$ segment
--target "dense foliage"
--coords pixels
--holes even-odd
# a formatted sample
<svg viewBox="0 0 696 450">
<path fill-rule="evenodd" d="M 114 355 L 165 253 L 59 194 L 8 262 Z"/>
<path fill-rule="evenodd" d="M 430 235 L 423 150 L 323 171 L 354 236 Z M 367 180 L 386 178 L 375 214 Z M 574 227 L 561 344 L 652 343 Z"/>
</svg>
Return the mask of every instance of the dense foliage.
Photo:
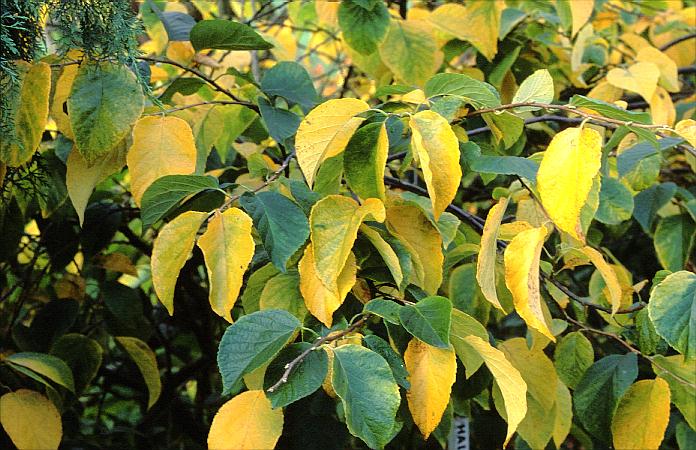
<svg viewBox="0 0 696 450">
<path fill-rule="evenodd" d="M 696 449 L 696 280 L 693 251 L 696 238 L 696 7 L 693 0 L 623 1 L 619 0 L 315 1 L 165 1 L 2 0 L 0 191 L 0 415 L 2 448 L 176 448 L 249 449 L 441 448 L 467 428 L 472 449 Z"/>
</svg>

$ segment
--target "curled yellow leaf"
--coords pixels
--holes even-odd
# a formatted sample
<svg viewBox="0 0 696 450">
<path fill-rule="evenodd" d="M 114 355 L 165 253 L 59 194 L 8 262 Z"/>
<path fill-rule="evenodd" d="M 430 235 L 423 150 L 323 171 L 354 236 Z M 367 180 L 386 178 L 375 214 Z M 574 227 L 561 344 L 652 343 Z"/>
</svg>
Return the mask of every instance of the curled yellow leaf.
<svg viewBox="0 0 696 450">
<path fill-rule="evenodd" d="M 586 255 L 597 269 L 604 280 L 609 293 L 609 298 L 612 309 L 612 314 L 615 314 L 620 308 L 623 294 L 622 293 L 622 288 L 615 271 L 604 259 L 600 252 L 590 247 L 586 246 L 579 250 Z"/>
<path fill-rule="evenodd" d="M 508 198 L 505 197 L 492 207 L 488 213 L 481 238 L 480 249 L 477 260 L 477 265 L 476 278 L 479 284 L 482 293 L 486 299 L 498 309 L 503 310 L 496 293 L 495 267 L 497 256 L 497 240 L 499 228 L 508 203 Z"/>
</svg>

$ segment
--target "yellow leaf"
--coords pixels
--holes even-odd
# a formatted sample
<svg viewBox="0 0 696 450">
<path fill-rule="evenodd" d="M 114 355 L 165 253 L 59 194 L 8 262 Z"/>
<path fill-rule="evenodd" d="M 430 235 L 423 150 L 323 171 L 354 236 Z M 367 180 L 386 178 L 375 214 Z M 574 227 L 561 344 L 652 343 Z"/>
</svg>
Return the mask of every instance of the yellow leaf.
<svg viewBox="0 0 696 450">
<path fill-rule="evenodd" d="M 499 228 L 504 214 L 508 204 L 508 198 L 505 197 L 492 207 L 488 213 L 481 238 L 480 249 L 477 260 L 477 267 L 476 278 L 479 284 L 482 293 L 486 299 L 500 310 L 504 310 L 497 297 L 496 289 L 495 270 L 497 255 L 497 241 Z"/>
<path fill-rule="evenodd" d="M 238 296 L 242 283 L 244 274 L 254 254 L 255 246 L 252 236 L 252 220 L 248 215 L 238 208 L 230 208 L 221 213 L 216 211 L 208 224 L 207 229 L 199 239 L 198 244 L 203 253 L 207 270 L 210 286 L 209 300 L 213 311 L 228 321 L 232 323 L 231 310 Z"/>
<path fill-rule="evenodd" d="M 297 160 L 308 184 L 312 186 L 319 166 L 325 159 L 337 155 L 343 151 L 350 138 L 364 119 L 353 116 L 369 109 L 369 105 L 361 100 L 350 98 L 333 99 L 319 105 L 307 114 L 300 124 L 295 139 Z"/>
<path fill-rule="evenodd" d="M 515 236 L 521 232 L 534 228 L 531 224 L 525 221 L 518 220 L 513 222 L 501 224 L 498 229 L 498 239 L 501 240 L 508 241 L 512 240 Z"/>
<path fill-rule="evenodd" d="M 675 130 L 678 134 L 689 142 L 690 145 L 696 147 L 696 121 L 692 119 L 686 119 L 682 120 L 675 125 Z"/>
<path fill-rule="evenodd" d="M 571 10 L 572 20 L 572 37 L 574 37 L 590 18 L 594 8 L 594 0 L 572 0 L 568 2 Z"/>
<path fill-rule="evenodd" d="M 21 165 L 29 160 L 38 148 L 48 119 L 49 97 L 51 86 L 51 67 L 43 61 L 33 65 L 20 61 L 17 66 L 21 79 L 21 87 L 13 105 L 9 106 L 13 109 L 14 119 L 13 130 L 15 136 L 3 136 L 0 140 L 0 161 L 5 162 L 9 167 Z M 0 95 L 7 95 L 6 91 Z"/>
<path fill-rule="evenodd" d="M 373 198 L 366 199 L 361 206 L 350 198 L 338 195 L 330 195 L 317 202 L 312 208 L 309 219 L 311 234 L 311 242 L 317 276 L 328 290 L 338 295 L 337 282 L 338 278 L 348 258 L 357 235 L 358 229 L 363 220 L 368 216 L 379 222 L 383 222 L 385 217 L 384 206 L 380 200 Z"/>
<path fill-rule="evenodd" d="M 652 118 L 653 124 L 673 126 L 676 118 L 676 110 L 672 100 L 668 92 L 663 87 L 659 86 L 655 90 L 652 98 L 648 102 L 650 106 L 650 111 Z"/>
<path fill-rule="evenodd" d="M 9 392 L 0 397 L 0 422 L 14 444 L 19 450 L 52 449 L 58 449 L 62 436 L 62 426 L 60 414 L 54 404 L 40 393 L 26 389 L 20 389 L 14 392 Z"/>
<path fill-rule="evenodd" d="M 91 195 L 96 185 L 114 173 L 122 169 L 125 166 L 127 146 L 125 139 L 91 166 L 86 161 L 77 149 L 73 148 L 68 157 L 66 164 L 66 185 L 69 197 L 78 215 L 80 226 L 84 221 L 84 213 Z"/>
<path fill-rule="evenodd" d="M 587 200 L 592 188 L 593 180 L 601 165 L 601 148 L 602 138 L 598 132 L 589 128 L 568 128 L 554 136 L 542 159 L 537 176 L 537 186 L 543 206 L 556 226 L 580 241 L 584 242 L 584 236 L 580 224 L 580 213 Z"/>
<path fill-rule="evenodd" d="M 416 151 L 432 203 L 434 219 L 438 220 L 441 214 L 453 200 L 461 181 L 462 174 L 459 162 L 459 153 L 458 141 L 447 120 L 434 111 L 426 110 L 415 114 L 411 118 L 409 124 L 412 131 L 412 145 Z"/>
<path fill-rule="evenodd" d="M 128 336 L 116 336 L 115 339 L 126 351 L 137 366 L 142 375 L 148 390 L 148 409 L 154 405 L 160 396 L 162 387 L 155 353 L 150 348 L 146 343 L 137 338 Z"/>
<path fill-rule="evenodd" d="M 424 91 L 420 89 L 415 89 L 401 96 L 401 101 L 414 104 L 421 104 L 426 103 L 427 99 L 426 99 Z"/>
<path fill-rule="evenodd" d="M 562 443 L 564 442 L 570 431 L 572 424 L 573 411 L 572 410 L 572 398 L 569 390 L 559 378 L 557 384 L 556 403 L 554 407 L 556 413 L 553 432 L 553 440 L 557 448 L 561 448 Z"/>
<path fill-rule="evenodd" d="M 423 87 L 426 81 L 436 73 L 443 60 L 443 53 L 436 44 L 432 31 L 432 27 L 425 21 L 419 20 L 392 20 L 388 31 L 379 48 L 379 55 L 382 61 L 394 74 L 399 81 L 406 84 Z"/>
<path fill-rule="evenodd" d="M 253 390 L 239 394 L 224 404 L 217 412 L 212 422 L 207 441 L 209 450 L 223 450 L 230 449 L 241 450 L 245 449 L 252 450 L 275 448 L 282 431 L 284 419 L 282 408 L 272 409 L 271 402 L 266 397 L 263 390 Z"/>
<path fill-rule="evenodd" d="M 340 307 L 351 288 L 355 284 L 357 268 L 354 254 L 350 254 L 337 279 L 337 292 L 326 287 L 323 283 L 316 271 L 312 245 L 308 245 L 305 249 L 303 256 L 298 265 L 300 277 L 300 290 L 304 299 L 307 310 L 327 327 L 331 327 L 333 313 Z"/>
<path fill-rule="evenodd" d="M 169 41 L 166 52 L 166 56 L 170 59 L 183 65 L 187 65 L 191 63 L 195 55 L 195 51 L 190 41 Z"/>
<path fill-rule="evenodd" d="M 414 270 L 409 281 L 425 290 L 429 295 L 435 295 L 442 282 L 442 274 L 444 258 L 442 250 L 442 239 L 440 234 L 420 208 L 412 205 L 400 205 L 387 207 L 387 225 L 389 230 L 407 249 L 413 261 Z"/>
<path fill-rule="evenodd" d="M 64 66 L 60 76 L 57 81 L 50 109 L 50 114 L 56 123 L 57 129 L 69 139 L 74 140 L 74 137 L 68 116 L 64 111 L 64 105 L 70 94 L 74 80 L 77 74 L 79 66 L 76 64 Z"/>
<path fill-rule="evenodd" d="M 510 243 L 507 247 L 504 254 L 505 270 L 505 279 L 506 285 L 512 294 L 515 308 L 520 316 L 530 328 L 536 329 L 555 343 L 555 339 L 544 318 L 541 304 L 542 300 L 539 288 L 539 264 L 542 247 L 547 234 L 546 227 L 540 227 L 521 232 Z"/>
<path fill-rule="evenodd" d="M 675 62 L 668 56 L 659 50 L 653 47 L 644 47 L 639 50 L 635 61 L 652 63 L 658 67 L 659 73 L 659 82 L 668 92 L 679 92 L 678 68 Z"/>
<path fill-rule="evenodd" d="M 612 431 L 614 447 L 618 449 L 634 450 L 647 450 L 658 449 L 663 439 L 669 421 L 670 411 L 670 392 L 668 383 L 659 377 L 653 380 L 642 380 L 635 383 L 626 391 L 620 400 L 614 414 L 612 421 Z"/>
<path fill-rule="evenodd" d="M 156 294 L 171 315 L 174 308 L 173 300 L 175 287 L 180 271 L 188 258 L 193 246 L 199 228 L 209 214 L 201 212 L 189 211 L 178 216 L 170 222 L 163 226 L 154 242 L 151 260 L 152 282 Z"/>
<path fill-rule="evenodd" d="M 617 87 L 605 81 L 600 81 L 587 95 L 588 97 L 604 101 L 610 103 L 620 100 L 623 95 L 623 89 Z"/>
<path fill-rule="evenodd" d="M 502 395 L 508 428 L 504 446 L 506 446 L 510 440 L 518 426 L 524 418 L 527 412 L 527 401 L 526 397 L 527 385 L 517 369 L 509 362 L 504 353 L 493 347 L 487 342 L 476 336 L 471 335 L 464 338 L 464 341 L 477 351 L 492 374 L 499 389 Z"/>
<path fill-rule="evenodd" d="M 106 255 L 100 256 L 94 258 L 94 264 L 99 267 L 103 268 L 107 270 L 119 272 L 133 276 L 138 276 L 137 268 L 133 264 L 129 256 L 123 253 L 115 252 Z"/>
<path fill-rule="evenodd" d="M 127 154 L 127 161 L 131 178 L 131 191 L 136 204 L 140 205 L 142 196 L 151 183 L 162 176 L 180 174 L 184 175 L 193 173 L 196 168 L 196 148 L 191 128 L 184 120 L 174 117 L 149 116 L 142 118 L 136 122 L 133 131 L 133 143 Z"/>
<path fill-rule="evenodd" d="M 651 99 L 654 93 L 660 74 L 660 70 L 657 65 L 651 62 L 637 62 L 627 69 L 617 68 L 612 69 L 607 73 L 606 78 L 608 82 L 617 87 L 638 93 L 647 101 Z"/>
<path fill-rule="evenodd" d="M 595 266 L 604 280 L 608 290 L 610 298 L 609 298 L 612 308 L 612 314 L 616 313 L 620 308 L 623 295 L 621 285 L 613 268 L 606 262 L 601 254 L 593 248 L 586 246 L 579 250 L 586 255 Z"/>
<path fill-rule="evenodd" d="M 484 0 L 484 1 L 467 2 L 467 7 L 454 3 L 450 3 L 440 6 L 429 16 L 429 20 L 437 27 L 461 40 L 468 41 L 473 45 L 491 62 L 497 53 L 498 31 L 500 27 L 500 21 L 502 10 L 497 1 Z"/>
<path fill-rule="evenodd" d="M 408 405 L 415 423 L 419 429 L 426 440 L 440 422 L 449 401 L 452 386 L 456 378 L 457 365 L 455 352 L 451 348 L 447 349 L 436 348 L 414 338 L 409 343 L 404 355 L 404 359 L 410 385 L 407 394 Z"/>
</svg>

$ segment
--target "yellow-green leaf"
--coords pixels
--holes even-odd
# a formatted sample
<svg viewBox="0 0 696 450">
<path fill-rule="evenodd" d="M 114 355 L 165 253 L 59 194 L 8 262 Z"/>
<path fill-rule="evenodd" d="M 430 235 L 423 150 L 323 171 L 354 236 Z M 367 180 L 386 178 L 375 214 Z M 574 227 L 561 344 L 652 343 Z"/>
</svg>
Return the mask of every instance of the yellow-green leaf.
<svg viewBox="0 0 696 450">
<path fill-rule="evenodd" d="M 627 390 L 619 401 L 612 420 L 612 431 L 613 441 L 615 449 L 638 450 L 657 450 L 662 442 L 669 421 L 670 411 L 670 391 L 667 382 L 659 378 L 652 380 L 642 380 L 635 383 Z"/>
<path fill-rule="evenodd" d="M 572 20 L 572 37 L 574 37 L 590 18 L 594 8 L 594 0 L 572 0 L 568 2 L 571 10 Z"/>
<path fill-rule="evenodd" d="M 502 9 L 499 2 L 491 0 L 468 2 L 466 7 L 455 3 L 450 3 L 440 6 L 429 16 L 429 20 L 437 27 L 461 40 L 467 41 L 474 45 L 487 60 L 492 61 L 498 51 L 497 47 Z"/>
<path fill-rule="evenodd" d="M 18 166 L 28 161 L 39 147 L 48 116 L 49 102 L 49 96 L 51 85 L 51 69 L 49 65 L 43 62 L 32 65 L 22 61 L 16 64 L 21 78 L 21 86 L 15 101 L 12 106 L 14 122 L 12 128 L 15 136 L 3 136 L 0 140 L 0 160 L 4 162 L 9 166 Z M 9 93 L 2 93 L 3 96 Z"/>
<path fill-rule="evenodd" d="M 399 205 L 387 207 L 387 226 L 389 230 L 406 248 L 411 256 L 414 268 L 409 282 L 419 286 L 429 294 L 434 295 L 442 283 L 442 276 L 444 257 L 442 250 L 442 238 L 437 229 L 419 207 L 411 205 Z"/>
<path fill-rule="evenodd" d="M 207 229 L 199 239 L 198 244 L 203 253 L 207 270 L 210 286 L 209 300 L 213 311 L 228 321 L 232 323 L 231 310 L 235 303 L 242 285 L 243 276 L 254 254 L 255 246 L 252 236 L 252 220 L 248 215 L 238 208 L 230 208 L 221 213 L 216 211 L 208 224 Z"/>
<path fill-rule="evenodd" d="M 357 235 L 360 224 L 369 216 L 371 220 L 383 222 L 385 217 L 384 206 L 380 200 L 373 198 L 367 199 L 361 206 L 351 198 L 338 195 L 330 195 L 317 202 L 313 207 L 310 214 L 311 243 L 313 250 L 316 274 L 327 289 L 337 294 L 337 280 L 348 258 Z"/>
<path fill-rule="evenodd" d="M 123 336 L 114 337 L 118 343 L 123 346 L 140 371 L 148 390 L 148 409 L 154 405 L 160 396 L 161 390 L 161 381 L 159 375 L 159 371 L 155 354 L 146 343 L 134 337 Z"/>
<path fill-rule="evenodd" d="M 657 376 L 665 380 L 669 384 L 671 395 L 671 401 L 681 413 L 691 428 L 696 429 L 696 371 L 693 370 L 693 359 L 685 358 L 681 355 L 666 356 L 656 355 L 651 360 L 653 370 Z"/>
<path fill-rule="evenodd" d="M 520 232 L 507 247 L 504 254 L 505 270 L 505 279 L 506 285 L 512 294 L 516 311 L 529 327 L 537 330 L 550 339 L 555 342 L 555 338 L 544 318 L 541 302 L 543 301 L 540 294 L 539 283 L 539 267 L 541 251 L 547 234 L 547 230 L 544 226 Z"/>
<path fill-rule="evenodd" d="M 640 94 L 646 101 L 650 101 L 657 85 L 660 75 L 660 70 L 658 66 L 652 62 L 637 62 L 626 69 L 618 68 L 611 69 L 606 76 L 607 81 L 614 86 Z"/>
<path fill-rule="evenodd" d="M 457 138 L 447 120 L 434 111 L 426 110 L 415 114 L 411 118 L 409 124 L 412 131 L 412 144 L 417 154 L 432 204 L 434 217 L 436 221 L 454 198 L 461 181 L 462 174 L 459 162 L 459 150 Z"/>
<path fill-rule="evenodd" d="M 359 198 L 378 198 L 384 201 L 385 197 L 384 175 L 388 154 L 389 143 L 385 123 L 370 123 L 357 130 L 347 144 L 344 156 L 344 164 L 345 178 L 348 185 Z"/>
<path fill-rule="evenodd" d="M 316 270 L 312 245 L 308 245 L 305 249 L 303 257 L 300 261 L 298 267 L 300 278 L 300 290 L 305 301 L 305 305 L 312 315 L 328 327 L 332 325 L 333 313 L 340 307 L 349 291 L 355 283 L 357 268 L 354 256 L 351 252 L 337 279 L 337 291 L 331 290 L 324 285 Z"/>
<path fill-rule="evenodd" d="M 188 258 L 193 246 L 199 228 L 209 214 L 201 212 L 189 211 L 178 216 L 170 222 L 163 226 L 154 242 L 151 261 L 153 287 L 158 297 L 170 314 L 173 314 L 174 306 L 173 300 L 176 283 L 181 269 Z"/>
<path fill-rule="evenodd" d="M 602 139 L 598 132 L 592 129 L 586 127 L 567 129 L 555 135 L 543 156 L 537 175 L 537 186 L 542 203 L 550 218 L 559 228 L 584 243 L 584 236 L 580 224 L 580 213 L 587 200 L 592 188 L 593 180 L 601 165 L 601 149 Z"/>
<path fill-rule="evenodd" d="M 52 449 L 58 449 L 62 436 L 62 424 L 59 412 L 53 403 L 38 392 L 26 389 L 20 389 L 14 392 L 9 392 L 0 397 L 0 422 L 14 444 L 19 450 Z"/>
<path fill-rule="evenodd" d="M 477 336 L 472 335 L 464 338 L 464 341 L 477 351 L 492 374 L 499 389 L 502 395 L 508 428 L 504 445 L 507 445 L 517 428 L 524 418 L 527 412 L 527 401 L 526 397 L 527 385 L 517 369 L 512 365 L 501 351 L 493 347 L 487 342 Z"/>
<path fill-rule="evenodd" d="M 360 231 L 370 242 L 377 250 L 393 277 L 396 285 L 401 289 L 404 278 L 403 270 L 398 256 L 392 247 L 378 231 L 364 224 L 360 226 Z"/>
<path fill-rule="evenodd" d="M 433 347 L 415 338 L 409 342 L 404 358 L 410 384 L 407 394 L 408 405 L 415 423 L 426 440 L 440 422 L 449 401 L 452 386 L 456 378 L 457 365 L 455 352 L 451 348 L 445 349 Z"/>
<path fill-rule="evenodd" d="M 179 174 L 184 175 L 193 173 L 196 168 L 196 148 L 191 128 L 184 120 L 174 117 L 150 116 L 138 120 L 133 129 L 133 143 L 127 155 L 127 159 L 131 180 L 131 190 L 134 200 L 139 206 L 142 196 L 151 183 L 162 176 Z"/>
<path fill-rule="evenodd" d="M 689 142 L 690 145 L 696 147 L 696 121 L 692 119 L 686 119 L 682 120 L 675 125 L 675 130 L 678 134 Z"/>
<path fill-rule="evenodd" d="M 220 450 L 226 449 L 245 450 L 271 449 L 275 447 L 277 442 L 281 435 L 284 421 L 282 408 L 272 409 L 271 402 L 266 397 L 263 390 L 252 390 L 240 394 L 225 403 L 217 412 L 212 422 L 207 441 L 209 449 Z"/>
<path fill-rule="evenodd" d="M 351 98 L 329 100 L 319 105 L 307 114 L 300 124 L 295 139 L 297 161 L 309 185 L 312 186 L 318 168 L 323 161 L 342 152 L 353 134 L 364 119 L 354 116 L 369 109 L 369 105 L 362 100 Z"/>
<path fill-rule="evenodd" d="M 660 74 L 659 77 L 659 82 L 668 92 L 679 92 L 680 88 L 679 86 L 678 71 L 676 63 L 667 55 L 656 48 L 648 46 L 640 49 L 636 57 L 636 61 L 652 63 L 657 65 Z"/>
<path fill-rule="evenodd" d="M 621 285 L 614 270 L 604 259 L 600 252 L 590 247 L 586 246 L 579 250 L 586 255 L 597 269 L 604 281 L 609 292 L 609 298 L 612 309 L 612 314 L 616 313 L 620 308 L 622 299 L 622 290 Z"/>
<path fill-rule="evenodd" d="M 480 250 L 477 261 L 477 267 L 476 278 L 479 284 L 482 293 L 486 299 L 500 310 L 504 310 L 497 297 L 496 289 L 495 270 L 497 255 L 497 241 L 499 228 L 506 209 L 508 204 L 508 198 L 503 198 L 489 210 L 481 237 Z"/>
<path fill-rule="evenodd" d="M 58 78 L 50 107 L 50 115 L 56 123 L 57 129 L 69 139 L 74 140 L 74 135 L 71 128 L 69 116 L 64 110 L 64 106 L 70 94 L 74 80 L 78 71 L 78 65 L 68 65 L 63 67 L 61 74 Z"/>
<path fill-rule="evenodd" d="M 427 80 L 436 73 L 442 63 L 443 55 L 434 38 L 431 27 L 427 22 L 418 20 L 392 20 L 386 36 L 379 48 L 379 54 L 383 62 L 394 74 L 398 81 L 411 85 L 424 86 Z"/>
<path fill-rule="evenodd" d="M 568 387 L 558 378 L 557 387 L 555 409 L 555 419 L 552 437 L 556 447 L 560 448 L 570 432 L 572 424 L 573 411 L 572 410 L 572 398 Z"/>
</svg>

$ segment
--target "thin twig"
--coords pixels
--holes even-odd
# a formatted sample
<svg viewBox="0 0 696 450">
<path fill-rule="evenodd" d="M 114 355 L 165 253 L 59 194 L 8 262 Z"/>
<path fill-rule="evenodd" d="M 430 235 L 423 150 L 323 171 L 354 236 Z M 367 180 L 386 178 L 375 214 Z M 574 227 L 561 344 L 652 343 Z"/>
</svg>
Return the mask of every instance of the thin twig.
<svg viewBox="0 0 696 450">
<path fill-rule="evenodd" d="M 690 39 L 696 38 L 696 32 L 695 32 L 688 34 L 675 39 L 665 44 L 659 48 L 659 50 L 664 52 L 673 46 Z"/>
</svg>

